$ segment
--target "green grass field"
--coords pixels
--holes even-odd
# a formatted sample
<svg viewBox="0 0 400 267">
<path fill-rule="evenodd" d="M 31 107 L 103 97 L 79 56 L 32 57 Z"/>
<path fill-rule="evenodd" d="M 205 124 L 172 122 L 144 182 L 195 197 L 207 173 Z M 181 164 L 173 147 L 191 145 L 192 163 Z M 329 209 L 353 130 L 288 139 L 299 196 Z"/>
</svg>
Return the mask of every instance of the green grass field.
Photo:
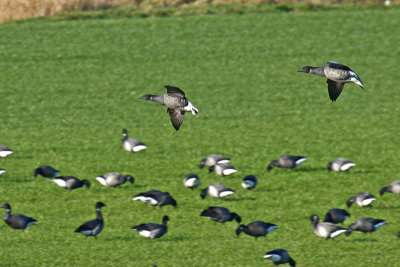
<svg viewBox="0 0 400 267">
<path fill-rule="evenodd" d="M 14 231 L 4 223 L 0 223 L 0 266 L 96 266 L 103 265 L 128 266 L 274 266 L 262 258 L 265 252 L 278 248 L 287 249 L 299 266 L 397 266 L 400 259 L 396 234 L 400 229 L 399 197 L 392 194 L 378 195 L 379 189 L 400 177 L 399 101 L 400 13 L 399 9 L 371 10 L 361 11 L 330 11 L 295 13 L 277 13 L 136 19 L 60 21 L 35 20 L 0 25 L 0 143 L 13 149 L 14 155 L 0 159 L 0 167 L 8 171 L 0 179 L 0 203 L 9 202 L 15 213 L 22 213 L 38 220 L 38 225 L 31 227 L 28 232 Z M 345 227 L 360 217 L 384 218 L 389 224 L 369 236 L 356 232 L 349 236 L 326 241 L 314 235 L 309 219 L 311 214 L 324 215 L 329 208 L 345 208 L 347 198 L 367 190 L 379 197 L 373 208 L 360 208 L 354 205 L 348 210 L 353 216 L 345 222 Z M 335 104 L 329 100 L 325 78 L 296 72 L 303 65 L 321 66 L 329 60 L 338 61 L 351 67 L 364 82 L 365 90 L 349 83 Z M 164 84 L 176 85 L 184 90 L 188 99 L 200 110 L 198 119 L 188 113 L 179 133 L 174 130 L 164 107 L 138 99 L 144 93 L 160 94 L 165 92 Z M 237 223 L 215 224 L 199 215 L 202 210 L 215 205 L 224 206 L 241 215 L 244 223 L 261 220 L 277 224 L 279 229 L 258 240 L 244 234 L 238 239 L 235 234 Z M 40 164 L 49 164 L 60 170 L 62 175 L 71 175 L 92 181 L 92 187 L 68 191 L 41 177 L 34 179 L 32 172 Z M 213 182 L 220 182 L 238 191 L 226 200 L 200 199 L 200 189 L 192 191 L 183 187 L 182 180 L 190 172 L 198 173 L 202 182 L 201 189 Z M 224 179 L 197 168 L 200 160 L 212 152 L 228 156 L 239 172 Z M 169 191 L 178 202 L 178 208 L 168 206 L 154 210 L 151 206 L 132 200 L 133 195 L 151 189 Z M 81 224 L 95 217 L 94 205 L 98 201 L 104 202 L 105 228 L 96 240 L 72 232 Z M 166 213 L 171 219 L 168 233 L 159 240 L 147 240 L 130 229 L 135 225 L 148 222 L 159 222 Z M 268 173 L 266 167 L 270 161 L 288 153 L 307 156 L 310 160 L 296 170 L 274 169 Z M 94 179 L 110 170 L 130 174 L 136 178 L 135 185 L 126 184 L 118 188 L 105 188 Z M 132 156 L 121 148 L 122 128 L 127 128 L 129 135 L 144 142 L 149 148 Z M 358 164 L 348 173 L 330 173 L 325 166 L 335 157 L 345 157 Z M 241 178 L 249 174 L 257 175 L 260 185 L 249 193 L 240 187 Z"/>
</svg>

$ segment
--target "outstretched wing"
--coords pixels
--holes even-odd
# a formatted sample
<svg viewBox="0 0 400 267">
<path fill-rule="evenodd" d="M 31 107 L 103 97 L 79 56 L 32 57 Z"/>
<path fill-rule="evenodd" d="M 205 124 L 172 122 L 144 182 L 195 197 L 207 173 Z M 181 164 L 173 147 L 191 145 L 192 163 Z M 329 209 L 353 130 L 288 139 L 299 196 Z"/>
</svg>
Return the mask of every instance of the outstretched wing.
<svg viewBox="0 0 400 267">
<path fill-rule="evenodd" d="M 178 87 L 169 85 L 167 85 L 163 86 L 167 89 L 167 93 L 170 94 L 177 94 L 181 96 L 181 97 L 185 97 L 185 93 L 180 89 Z"/>
<path fill-rule="evenodd" d="M 350 70 L 350 71 L 352 70 L 348 67 L 338 62 L 332 61 L 328 61 L 328 66 L 332 68 L 340 69 L 345 70 Z"/>
<path fill-rule="evenodd" d="M 342 91 L 344 86 L 344 83 L 341 83 L 337 82 L 327 79 L 328 86 L 328 90 L 330 98 L 332 101 L 336 101 L 337 97 L 338 98 Z"/>
<path fill-rule="evenodd" d="M 173 125 L 176 130 L 177 131 L 178 131 L 180 127 L 183 122 L 184 119 L 184 115 L 185 111 L 177 110 L 168 108 L 167 110 L 169 114 L 170 118 L 171 121 Z"/>
</svg>

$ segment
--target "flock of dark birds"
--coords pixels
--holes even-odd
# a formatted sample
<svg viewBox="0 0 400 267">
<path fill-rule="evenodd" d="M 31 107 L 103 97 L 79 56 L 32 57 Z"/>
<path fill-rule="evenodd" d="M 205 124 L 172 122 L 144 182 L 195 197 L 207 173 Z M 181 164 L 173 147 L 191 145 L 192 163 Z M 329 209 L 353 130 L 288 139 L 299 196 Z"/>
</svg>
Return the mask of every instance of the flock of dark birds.
<svg viewBox="0 0 400 267">
<path fill-rule="evenodd" d="M 345 209 L 332 208 L 325 215 L 323 222 L 319 222 L 319 218 L 316 214 L 310 217 L 313 230 L 316 235 L 325 239 L 332 239 L 344 233 L 348 236 L 354 231 L 359 231 L 365 233 L 371 233 L 379 229 L 386 224 L 385 220 L 366 217 L 360 218 L 346 229 L 336 224 L 342 224 L 350 215 Z M 317 67 L 304 66 L 299 72 L 312 73 L 327 78 L 329 96 L 332 101 L 336 101 L 343 89 L 345 83 L 354 83 L 364 88 L 363 84 L 357 74 L 348 67 L 337 62 L 329 61 L 327 66 Z M 198 109 L 185 97 L 185 93 L 177 87 L 166 85 L 167 93 L 160 95 L 145 94 L 140 99 L 149 100 L 165 106 L 173 126 L 177 131 L 182 126 L 185 112 L 189 112 L 198 117 Z M 238 237 L 243 232 L 248 235 L 255 237 L 265 236 L 279 227 L 275 224 L 261 221 L 254 221 L 246 225 L 240 224 L 242 220 L 241 216 L 223 206 L 214 206 L 202 211 L 200 216 L 209 218 L 213 221 L 223 223 L 235 220 L 239 224 L 235 232 Z M 88 180 L 81 180 L 73 176 L 59 176 L 60 172 L 49 165 L 41 165 L 33 171 L 34 177 L 40 176 L 48 178 L 61 187 L 70 190 L 85 186 L 89 188 L 91 184 Z M 230 159 L 219 154 L 212 154 L 200 161 L 199 169 L 208 166 L 209 172 L 213 172 L 222 177 L 230 175 L 238 171 L 230 163 Z M 176 200 L 167 192 L 156 190 L 150 190 L 136 195 L 132 199 L 149 204 L 155 208 L 167 205 L 177 206 Z M 140 235 L 152 239 L 160 238 L 168 232 L 167 223 L 170 219 L 166 214 L 162 219 L 162 223 L 146 223 L 135 226 L 131 229 L 138 231 Z M 86 236 L 97 236 L 102 230 L 104 225 L 101 210 L 106 205 L 98 201 L 95 205 L 97 217 L 79 226 L 75 231 Z M 24 230 L 37 223 L 36 219 L 20 214 L 11 214 L 11 204 L 5 203 L 0 207 L 5 209 L 4 221 L 12 228 Z M 279 159 L 271 161 L 267 168 L 269 172 L 275 167 L 291 169 L 299 166 L 307 161 L 307 157 L 292 155 L 283 155 Z M 116 187 L 127 182 L 134 183 L 134 178 L 129 175 L 123 175 L 117 172 L 110 172 L 95 178 L 99 183 L 108 187 Z M 227 197 L 235 193 L 235 191 L 219 183 L 212 183 L 201 191 L 200 195 L 203 199 L 208 196 L 220 199 Z M 285 249 L 276 249 L 265 253 L 264 258 L 270 260 L 276 265 L 289 263 L 291 267 L 297 265 Z M 354 202 L 361 207 L 370 207 L 377 198 L 369 192 L 362 192 L 349 198 L 346 203 L 349 209 Z M 134 138 L 129 138 L 127 130 L 123 129 L 122 148 L 132 153 L 136 153 L 147 148 L 145 144 Z M 356 164 L 344 158 L 338 158 L 328 163 L 327 169 L 331 171 L 340 172 L 347 171 Z M 183 182 L 185 187 L 193 189 L 200 185 L 200 180 L 197 174 L 191 173 L 186 176 Z M 387 192 L 400 195 L 400 179 L 380 189 L 379 193 L 382 195 Z M 247 175 L 241 182 L 242 187 L 248 190 L 254 189 L 258 182 L 257 177 L 253 175 Z M 7 157 L 14 152 L 4 145 L 0 145 L 0 157 Z M 0 176 L 7 171 L 0 168 Z M 400 232 L 396 234 L 400 237 Z"/>
</svg>

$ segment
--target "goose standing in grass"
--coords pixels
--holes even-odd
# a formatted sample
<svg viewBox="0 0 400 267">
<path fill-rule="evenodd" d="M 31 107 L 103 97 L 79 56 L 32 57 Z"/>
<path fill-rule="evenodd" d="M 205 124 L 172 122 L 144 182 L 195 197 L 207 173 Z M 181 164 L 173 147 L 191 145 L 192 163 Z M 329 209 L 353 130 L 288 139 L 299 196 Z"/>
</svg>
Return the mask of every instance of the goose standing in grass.
<svg viewBox="0 0 400 267">
<path fill-rule="evenodd" d="M 7 202 L 0 207 L 5 209 L 4 221 L 8 224 L 11 228 L 16 229 L 24 230 L 32 225 L 36 224 L 37 221 L 34 219 L 21 214 L 15 214 L 11 215 L 11 207 Z"/>
<path fill-rule="evenodd" d="M 180 89 L 176 86 L 166 85 L 167 93 L 162 95 L 156 95 L 146 94 L 140 97 L 140 99 L 148 100 L 167 106 L 167 112 L 169 113 L 170 119 L 174 128 L 178 131 L 180 127 L 183 122 L 185 112 L 190 112 L 198 118 L 198 109 L 185 97 L 185 93 Z"/>
<path fill-rule="evenodd" d="M 256 176 L 252 175 L 248 175 L 244 177 L 241 184 L 244 189 L 250 190 L 255 188 L 258 182 Z"/>
<path fill-rule="evenodd" d="M 201 197 L 203 200 L 206 196 L 207 195 L 220 199 L 226 197 L 235 193 L 235 191 L 221 184 L 216 183 L 212 183 L 214 184 L 211 184 L 206 188 L 201 191 Z"/>
<path fill-rule="evenodd" d="M 191 174 L 186 175 L 183 182 L 185 187 L 192 189 L 193 189 L 199 186 L 200 184 L 200 180 L 198 175 L 196 174 L 191 173 Z"/>
<path fill-rule="evenodd" d="M 3 158 L 8 156 L 12 154 L 13 152 L 12 150 L 7 147 L 3 145 L 0 145 L 0 157 Z"/>
<path fill-rule="evenodd" d="M 134 196 L 133 200 L 138 200 L 142 202 L 147 203 L 151 205 L 155 208 L 157 206 L 161 207 L 167 205 L 171 205 L 175 207 L 177 206 L 177 202 L 175 200 L 168 192 L 164 192 L 157 190 L 148 190 L 150 191 L 143 192 L 138 194 Z"/>
<path fill-rule="evenodd" d="M 271 161 L 267 168 L 269 172 L 273 167 L 287 168 L 292 169 L 304 163 L 307 159 L 306 157 L 293 155 L 283 155 L 285 156 L 281 156 L 278 160 L 275 160 Z"/>
<path fill-rule="evenodd" d="M 138 152 L 147 148 L 147 146 L 143 143 L 136 139 L 132 138 L 128 138 L 128 133 L 126 129 L 123 129 L 122 134 L 123 134 L 122 145 L 123 147 L 126 151 L 134 153 Z"/>
<path fill-rule="evenodd" d="M 218 175 L 222 177 L 224 177 L 232 174 L 237 172 L 237 170 L 235 168 L 228 164 L 217 164 L 213 166 L 210 166 L 209 168 L 209 172 L 214 172 Z"/>
<path fill-rule="evenodd" d="M 328 164 L 327 169 L 331 171 L 340 172 L 346 171 L 350 169 L 352 167 L 356 165 L 356 164 L 344 158 L 336 158 Z"/>
<path fill-rule="evenodd" d="M 218 222 L 223 223 L 230 221 L 236 220 L 239 224 L 241 221 L 241 217 L 236 213 L 231 213 L 227 208 L 223 207 L 210 207 L 207 209 L 202 211 L 200 215 L 200 216 L 209 218 L 214 221 L 214 223 Z"/>
<path fill-rule="evenodd" d="M 323 237 L 326 240 L 330 238 L 334 238 L 343 233 L 347 231 L 345 228 L 336 225 L 332 223 L 327 222 L 319 223 L 319 217 L 316 215 L 311 215 L 311 217 L 310 217 L 314 232 L 317 236 Z"/>
<path fill-rule="evenodd" d="M 42 165 L 35 169 L 33 173 L 34 177 L 37 177 L 37 175 L 41 175 L 42 177 L 49 178 L 54 178 L 59 175 L 59 171 L 48 165 Z"/>
<path fill-rule="evenodd" d="M 323 222 L 329 222 L 334 224 L 338 224 L 339 223 L 343 224 L 344 221 L 351 216 L 347 211 L 343 209 L 333 208 L 328 211 L 325 216 Z"/>
<path fill-rule="evenodd" d="M 70 190 L 82 187 L 83 186 L 87 186 L 85 187 L 90 188 L 90 182 L 87 180 L 81 180 L 75 177 L 71 176 L 62 176 L 60 177 L 56 177 L 56 178 L 52 180 L 54 182 L 61 187 L 65 188 Z"/>
<path fill-rule="evenodd" d="M 96 180 L 100 182 L 103 185 L 109 187 L 116 187 L 128 181 L 129 182 L 132 184 L 134 183 L 134 178 L 130 175 L 121 175 L 120 173 L 116 172 L 112 172 L 96 177 Z"/>
<path fill-rule="evenodd" d="M 264 256 L 265 259 L 269 259 L 270 260 L 276 265 L 285 264 L 289 263 L 290 266 L 294 267 L 296 266 L 296 262 L 292 259 L 287 251 L 283 249 L 276 249 L 266 253 Z"/>
<path fill-rule="evenodd" d="M 0 177 L 5 173 L 7 172 L 3 169 L 0 169 Z"/>
<path fill-rule="evenodd" d="M 213 154 L 209 155 L 200 162 L 199 167 L 201 170 L 205 165 L 210 167 L 215 165 L 218 164 L 228 164 L 230 161 L 230 159 L 221 155 L 217 154 Z"/>
<path fill-rule="evenodd" d="M 358 75 L 352 70 L 348 67 L 338 62 L 333 61 L 329 61 L 327 66 L 317 67 L 306 66 L 301 68 L 298 72 L 309 73 L 328 78 L 327 79 L 329 96 L 332 101 L 336 101 L 343 89 L 345 83 L 348 83 L 352 82 L 358 85 L 364 89 L 364 85 Z"/>
<path fill-rule="evenodd" d="M 381 188 L 379 192 L 381 196 L 382 195 L 386 192 L 391 193 L 392 193 L 400 195 L 400 180 L 395 180 L 397 181 L 392 182 L 389 186 Z"/>
<path fill-rule="evenodd" d="M 97 235 L 101 232 L 104 226 L 104 223 L 102 215 L 101 210 L 102 207 L 106 206 L 105 204 L 101 202 L 97 202 L 95 206 L 96 210 L 97 218 L 93 220 L 91 220 L 83 224 L 78 228 L 73 232 L 75 232 L 80 233 L 86 236 L 86 239 L 89 236 L 94 236 L 97 240 Z"/>
<path fill-rule="evenodd" d="M 169 217 L 165 215 L 162 220 L 162 224 L 151 223 L 143 224 L 138 225 L 133 227 L 132 229 L 139 232 L 139 234 L 143 236 L 148 238 L 153 239 L 159 238 L 166 234 L 168 229 L 167 226 L 167 221 L 169 221 Z"/>
<path fill-rule="evenodd" d="M 236 230 L 236 234 L 238 238 L 239 236 L 242 231 L 248 235 L 255 237 L 256 241 L 259 236 L 267 237 L 265 236 L 274 230 L 278 229 L 277 225 L 261 221 L 255 221 L 250 223 L 246 226 L 247 225 L 239 225 Z"/>
<path fill-rule="evenodd" d="M 350 197 L 346 203 L 348 208 L 350 208 L 353 203 L 356 203 L 358 206 L 363 207 L 368 207 L 366 206 L 372 207 L 373 202 L 376 200 L 376 197 L 370 193 L 368 192 L 362 192 L 356 195 L 357 196 Z"/>
<path fill-rule="evenodd" d="M 367 217 L 364 217 L 359 219 L 354 223 L 349 226 L 347 232 L 346 231 L 346 236 L 350 235 L 352 231 L 359 231 L 365 233 L 369 232 L 370 233 L 371 233 L 379 229 L 384 225 L 387 223 L 384 220 L 371 218 Z"/>
</svg>

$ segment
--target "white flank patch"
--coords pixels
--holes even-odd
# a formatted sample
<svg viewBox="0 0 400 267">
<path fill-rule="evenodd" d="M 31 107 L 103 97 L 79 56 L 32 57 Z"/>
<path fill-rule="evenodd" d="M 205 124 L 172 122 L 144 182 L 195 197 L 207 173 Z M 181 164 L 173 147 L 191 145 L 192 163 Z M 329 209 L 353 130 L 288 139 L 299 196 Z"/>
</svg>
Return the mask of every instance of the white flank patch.
<svg viewBox="0 0 400 267">
<path fill-rule="evenodd" d="M 96 177 L 96 180 L 100 182 L 102 185 L 107 186 L 106 180 L 102 177 L 98 176 L 100 177 Z"/>
<path fill-rule="evenodd" d="M 255 185 L 255 183 L 249 180 L 244 181 L 242 183 L 242 187 L 247 188 L 245 189 L 249 188 L 253 188 Z"/>
<path fill-rule="evenodd" d="M 265 259 L 270 258 L 271 261 L 276 262 L 277 262 L 281 260 L 281 256 L 280 256 L 276 254 L 266 254 L 268 255 L 264 255 L 264 257 Z"/>
<path fill-rule="evenodd" d="M 52 181 L 54 182 L 61 187 L 65 187 L 66 183 L 64 180 L 60 179 L 53 179 Z"/>
<path fill-rule="evenodd" d="M 222 191 L 221 193 L 220 191 L 219 197 L 223 198 L 224 197 L 231 195 L 235 193 L 234 191 Z"/>
<path fill-rule="evenodd" d="M 237 170 L 235 169 L 225 169 L 224 171 L 223 169 L 223 174 L 226 176 L 237 172 Z"/>
<path fill-rule="evenodd" d="M 188 187 L 193 187 L 197 185 L 198 185 L 198 180 L 195 178 L 191 178 L 186 180 L 185 185 Z"/>
<path fill-rule="evenodd" d="M 91 235 L 92 231 L 93 230 L 83 230 L 85 231 L 81 231 L 79 232 L 87 236 Z"/>
<path fill-rule="evenodd" d="M 151 233 L 151 232 L 146 230 L 143 230 L 139 231 L 139 234 L 145 237 L 149 238 Z"/>
<path fill-rule="evenodd" d="M 341 171 L 345 171 L 356 165 L 355 163 L 349 163 L 345 164 L 342 166 L 340 168 Z"/>
<path fill-rule="evenodd" d="M 159 202 L 155 199 L 150 197 L 147 197 L 146 200 L 146 202 L 152 205 L 157 205 L 158 203 Z"/>
<path fill-rule="evenodd" d="M 376 198 L 370 198 L 366 199 L 363 199 L 365 200 L 361 201 L 362 206 L 367 206 L 371 204 L 372 202 L 376 200 Z"/>
<path fill-rule="evenodd" d="M 279 228 L 275 226 L 272 226 L 268 228 L 267 231 L 269 233 Z"/>
<path fill-rule="evenodd" d="M 14 152 L 10 151 L 0 151 L 0 157 L 6 157 Z"/>
<path fill-rule="evenodd" d="M 382 227 L 382 226 L 386 224 L 386 222 L 381 222 L 379 223 L 374 226 L 375 228 L 375 230 L 377 230 Z"/>
<path fill-rule="evenodd" d="M 0 176 L 6 172 L 5 170 L 0 170 Z"/>
<path fill-rule="evenodd" d="M 136 196 L 138 197 L 134 197 L 133 200 L 138 200 L 142 202 L 147 202 L 147 198 L 143 196 Z"/>
<path fill-rule="evenodd" d="M 309 159 L 307 158 L 302 158 L 300 159 L 295 162 L 296 166 L 300 166 L 302 164 Z"/>
<path fill-rule="evenodd" d="M 147 146 L 143 145 L 139 145 L 132 148 L 133 152 L 137 152 L 143 150 L 147 148 Z"/>
<path fill-rule="evenodd" d="M 27 224 L 26 228 L 30 227 L 32 225 L 36 224 L 36 222 L 31 222 Z"/>
<path fill-rule="evenodd" d="M 346 229 L 340 229 L 342 230 L 338 230 L 332 233 L 331 233 L 330 237 L 333 238 L 334 238 L 339 235 L 347 231 Z"/>
<path fill-rule="evenodd" d="M 214 197 L 218 197 L 218 191 L 214 186 L 210 186 L 208 189 L 209 193 L 209 195 Z"/>
<path fill-rule="evenodd" d="M 230 162 L 230 160 L 228 159 L 223 159 L 218 161 L 217 160 L 217 164 L 225 164 Z"/>
</svg>

